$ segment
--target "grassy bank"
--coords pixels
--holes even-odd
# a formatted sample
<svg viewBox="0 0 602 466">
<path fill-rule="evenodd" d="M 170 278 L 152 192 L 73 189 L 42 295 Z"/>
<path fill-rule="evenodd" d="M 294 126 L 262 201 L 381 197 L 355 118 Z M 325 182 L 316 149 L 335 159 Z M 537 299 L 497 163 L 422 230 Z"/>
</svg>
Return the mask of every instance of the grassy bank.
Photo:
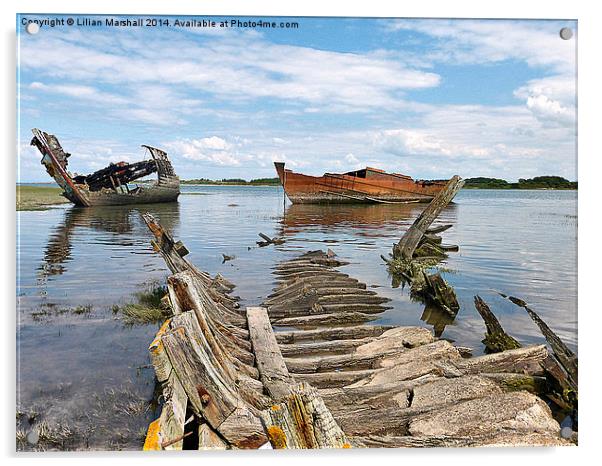
<svg viewBox="0 0 602 466">
<path fill-rule="evenodd" d="M 68 200 L 61 195 L 62 189 L 54 186 L 43 187 L 39 186 L 28 186 L 16 185 L 16 210 L 20 211 L 43 210 L 51 205 L 61 204 L 69 202 Z"/>
<path fill-rule="evenodd" d="M 278 177 L 274 178 L 267 178 L 253 179 L 249 181 L 242 179 L 236 178 L 232 179 L 212 180 L 203 178 L 199 179 L 181 180 L 181 184 L 210 185 L 221 185 L 244 186 L 273 186 L 280 185 L 280 181 Z"/>
</svg>

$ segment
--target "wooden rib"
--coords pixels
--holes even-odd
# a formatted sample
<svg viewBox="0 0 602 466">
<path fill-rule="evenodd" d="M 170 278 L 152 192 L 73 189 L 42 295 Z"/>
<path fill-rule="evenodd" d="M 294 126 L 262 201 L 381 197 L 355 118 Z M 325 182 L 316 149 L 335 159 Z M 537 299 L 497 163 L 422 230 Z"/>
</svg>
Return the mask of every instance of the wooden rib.
<svg viewBox="0 0 602 466">
<path fill-rule="evenodd" d="M 369 369 L 368 370 L 348 371 L 326 372 L 310 374 L 295 374 L 294 379 L 301 382 L 305 382 L 317 388 L 333 388 L 342 387 L 353 383 L 363 379 L 369 376 L 376 371 Z"/>
<path fill-rule="evenodd" d="M 357 312 L 339 312 L 341 313 L 325 314 L 320 314 L 307 316 L 275 319 L 273 322 L 274 325 L 286 327 L 291 326 L 297 327 L 310 326 L 336 325 L 357 323 L 362 322 L 368 322 L 378 318 L 376 315 Z"/>
<path fill-rule="evenodd" d="M 355 350 L 359 346 L 374 341 L 374 338 L 361 338 L 363 339 L 340 340 L 328 341 L 300 344 L 279 344 L 281 352 L 284 357 L 313 355 L 323 353 L 333 354 L 334 353 L 344 353 Z"/>
<path fill-rule="evenodd" d="M 337 327 L 312 330 L 299 331 L 277 332 L 275 335 L 278 342 L 282 344 L 285 343 L 289 344 L 298 342 L 328 340 L 335 340 L 356 339 L 379 336 L 388 330 L 395 328 L 394 326 L 374 325 L 360 325 L 358 326 Z"/>
</svg>

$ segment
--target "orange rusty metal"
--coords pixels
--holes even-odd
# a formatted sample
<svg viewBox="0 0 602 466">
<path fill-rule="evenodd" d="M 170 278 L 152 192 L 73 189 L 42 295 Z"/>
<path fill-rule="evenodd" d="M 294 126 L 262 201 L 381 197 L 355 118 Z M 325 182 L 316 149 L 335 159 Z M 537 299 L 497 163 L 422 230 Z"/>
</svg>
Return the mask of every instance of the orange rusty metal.
<svg viewBox="0 0 602 466">
<path fill-rule="evenodd" d="M 442 190 L 448 180 L 414 180 L 406 175 L 394 173 L 387 173 L 382 170 L 369 167 L 359 170 L 341 174 L 327 173 L 319 177 L 300 174 L 284 168 L 285 164 L 280 162 L 275 162 L 275 167 L 286 194 L 293 203 L 333 203 L 352 202 L 375 203 L 397 203 L 428 202 Z"/>
</svg>

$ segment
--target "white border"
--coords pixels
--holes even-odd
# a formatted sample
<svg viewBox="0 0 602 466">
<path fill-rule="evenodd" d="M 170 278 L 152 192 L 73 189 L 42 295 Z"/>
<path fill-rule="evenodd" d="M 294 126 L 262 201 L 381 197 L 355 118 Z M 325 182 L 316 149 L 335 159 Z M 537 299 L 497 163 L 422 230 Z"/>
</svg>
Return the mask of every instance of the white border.
<svg viewBox="0 0 602 466">
<path fill-rule="evenodd" d="M 602 19 L 591 2 L 577 0 L 567 1 L 528 2 L 524 0 L 507 0 L 494 2 L 463 0 L 424 0 L 395 4 L 391 1 L 369 0 L 364 2 L 312 0 L 290 2 L 230 0 L 213 1 L 155 0 L 136 1 L 116 0 L 77 2 L 62 0 L 45 1 L 39 0 L 6 1 L 2 2 L 2 25 L 4 64 L 2 75 L 2 125 L 3 130 L 2 179 L 3 194 L 1 239 L 4 246 L 2 285 L 4 328 L 4 382 L 2 389 L 3 421 L 1 435 L 3 452 L 10 463 L 21 457 L 29 461 L 36 456 L 14 454 L 15 360 L 15 266 L 15 192 L 13 187 L 15 180 L 15 16 L 16 12 L 33 13 L 116 13 L 282 16 L 364 16 L 519 18 L 540 18 L 577 19 L 579 23 L 579 250 L 579 355 L 581 360 L 580 393 L 580 446 L 576 448 L 556 449 L 402 450 L 387 450 L 285 453 L 261 452 L 229 452 L 221 455 L 201 453 L 184 455 L 145 455 L 133 453 L 102 453 L 48 454 L 37 457 L 52 465 L 85 461 L 91 465 L 126 461 L 131 464 L 165 461 L 227 465 L 240 463 L 257 465 L 272 461 L 285 462 L 289 465 L 327 463 L 340 459 L 351 464 L 362 464 L 373 459 L 383 463 L 417 462 L 458 463 L 464 465 L 524 464 L 523 462 L 542 464 L 576 464 L 596 454 L 600 427 L 600 348 L 596 346 L 600 329 L 600 287 L 599 283 L 600 245 L 598 222 L 601 196 L 596 190 L 601 183 L 599 135 L 602 131 L 600 92 L 600 55 Z"/>
</svg>

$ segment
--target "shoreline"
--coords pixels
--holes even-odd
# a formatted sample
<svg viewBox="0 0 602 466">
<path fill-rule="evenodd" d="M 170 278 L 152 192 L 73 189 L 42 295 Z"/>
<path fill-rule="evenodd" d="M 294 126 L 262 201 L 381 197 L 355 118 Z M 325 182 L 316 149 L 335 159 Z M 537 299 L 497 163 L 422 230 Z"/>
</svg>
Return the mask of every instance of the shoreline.
<svg viewBox="0 0 602 466">
<path fill-rule="evenodd" d="M 40 187 L 43 183 L 33 183 L 20 183 L 16 184 L 16 211 L 33 211 L 46 210 L 54 206 L 69 203 L 69 201 L 61 195 L 62 189 L 50 183 Z M 464 187 L 463 190 L 488 190 L 511 191 L 578 191 L 578 188 L 494 188 Z M 268 187 L 281 188 L 281 185 L 272 184 L 228 183 L 191 183 L 181 182 L 183 186 L 214 186 L 259 187 Z M 185 191 L 181 194 L 187 194 Z"/>
<path fill-rule="evenodd" d="M 53 206 L 69 203 L 67 199 L 61 195 L 62 191 L 61 187 L 47 186 L 34 186 L 19 184 L 16 187 L 16 211 L 35 211 L 46 210 Z"/>
</svg>

